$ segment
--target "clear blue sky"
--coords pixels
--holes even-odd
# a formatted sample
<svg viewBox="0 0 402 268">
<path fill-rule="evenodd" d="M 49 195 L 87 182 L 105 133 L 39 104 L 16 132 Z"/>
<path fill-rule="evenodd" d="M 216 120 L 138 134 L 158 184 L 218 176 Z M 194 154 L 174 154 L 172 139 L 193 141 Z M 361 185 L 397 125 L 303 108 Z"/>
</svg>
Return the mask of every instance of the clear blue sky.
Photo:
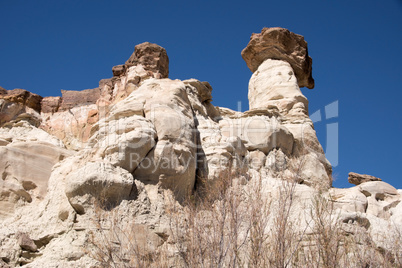
<svg viewBox="0 0 402 268">
<path fill-rule="evenodd" d="M 195 78 L 210 82 L 213 87 L 214 105 L 236 109 L 238 102 L 242 101 L 242 110 L 248 110 L 247 89 L 251 73 L 239 54 L 246 45 L 252 32 L 260 32 L 263 27 L 281 26 L 304 36 L 309 46 L 309 52 L 313 59 L 313 73 L 316 83 L 315 90 L 301 89 L 310 101 L 310 113 L 320 110 L 324 111 L 325 106 L 335 101 L 339 102 L 339 113 L 337 117 L 326 120 L 323 112 L 321 121 L 316 123 L 319 140 L 326 147 L 326 127 L 328 123 L 339 123 L 339 152 L 338 165 L 334 167 L 335 187 L 348 187 L 347 174 L 351 171 L 377 176 L 401 189 L 402 177 L 400 169 L 402 165 L 402 116 L 400 104 L 402 96 L 402 0 L 388 0 L 348 1 L 344 0 L 286 1 L 107 1 L 10 1 L 0 0 L 0 85 L 6 89 L 23 88 L 43 96 L 58 96 L 61 89 L 78 90 L 97 87 L 100 79 L 112 77 L 111 66 L 124 63 L 132 53 L 135 45 L 147 41 L 156 43 L 166 48 L 170 59 L 170 79 L 180 79 Z"/>
</svg>

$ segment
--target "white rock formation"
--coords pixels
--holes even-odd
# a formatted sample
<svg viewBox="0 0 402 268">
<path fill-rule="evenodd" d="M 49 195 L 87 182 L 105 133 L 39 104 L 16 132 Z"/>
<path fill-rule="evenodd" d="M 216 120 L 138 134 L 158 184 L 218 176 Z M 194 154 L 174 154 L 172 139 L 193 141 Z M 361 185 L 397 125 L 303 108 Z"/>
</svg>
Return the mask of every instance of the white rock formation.
<svg viewBox="0 0 402 268">
<path fill-rule="evenodd" d="M 265 109 L 273 106 L 278 107 L 281 112 L 289 112 L 295 104 L 300 102 L 306 109 L 309 103 L 300 90 L 298 84 L 297 79 L 292 68 L 289 63 L 281 60 L 266 59 L 253 74 L 249 83 L 249 95 L 248 93 L 250 109 Z"/>
<path fill-rule="evenodd" d="M 10 91 L 0 90 L 0 103 L 8 114 L 0 118 L 0 235 L 0 265 L 35 267 L 90 267 L 98 265 L 90 253 L 96 241 L 103 241 L 105 233 L 112 236 L 116 226 L 127 226 L 121 237 L 110 237 L 114 247 L 136 240 L 139 250 L 153 252 L 165 247 L 169 261 L 177 261 L 178 238 L 172 229 L 173 221 L 180 222 L 177 232 L 185 232 L 187 203 L 224 185 L 226 190 L 219 195 L 235 192 L 236 206 L 230 207 L 241 212 L 253 210 L 254 216 L 268 204 L 275 206 L 264 228 L 273 230 L 277 225 L 275 215 L 280 215 L 289 202 L 293 202 L 289 218 L 298 223 L 293 229 L 312 236 L 316 232 L 312 207 L 317 197 L 332 203 L 329 218 L 338 216 L 343 228 L 355 236 L 358 230 L 374 237 L 373 242 L 385 249 L 390 249 L 377 235 L 385 235 L 384 225 L 393 223 L 402 224 L 401 192 L 382 181 L 359 181 L 359 185 L 346 189 L 331 188 L 331 168 L 317 139 L 312 122 L 308 115 L 308 103 L 298 85 L 314 86 L 311 74 L 311 60 L 306 53 L 307 45 L 302 37 L 281 29 L 263 30 L 264 36 L 272 36 L 277 30 L 285 36 L 271 42 L 253 38 L 244 54 L 248 64 L 254 72 L 249 83 L 250 110 L 243 113 L 212 106 L 212 88 L 208 83 L 192 79 L 181 81 L 168 79 L 168 59 L 165 50 L 157 45 L 146 43 L 140 45 L 126 64 L 113 67 L 113 79 L 101 80 L 99 88 L 80 92 L 63 91 L 63 96 L 42 98 L 22 90 Z M 301 43 L 299 57 L 275 47 L 264 47 L 265 42 L 286 47 L 289 41 L 294 49 Z M 240 227 L 239 238 L 250 233 L 245 227 L 250 219 L 248 215 Z M 219 209 L 222 202 L 218 197 L 213 209 Z M 297 39 L 296 43 L 290 42 L 286 35 Z M 212 216 L 206 212 L 201 219 L 207 219 Z M 133 230 L 133 237 L 126 230 Z"/>
</svg>

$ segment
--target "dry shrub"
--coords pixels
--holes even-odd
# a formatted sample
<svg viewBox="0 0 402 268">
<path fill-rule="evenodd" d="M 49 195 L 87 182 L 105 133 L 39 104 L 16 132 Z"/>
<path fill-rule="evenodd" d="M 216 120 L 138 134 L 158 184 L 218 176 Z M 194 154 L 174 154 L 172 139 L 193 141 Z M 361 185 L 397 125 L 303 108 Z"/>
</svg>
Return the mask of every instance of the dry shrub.
<svg viewBox="0 0 402 268">
<path fill-rule="evenodd" d="M 133 221 L 123 221 L 116 209 L 108 211 L 97 208 L 95 223 L 96 227 L 91 235 L 92 256 L 103 267 L 172 267 L 172 263 L 177 267 L 401 267 L 401 243 L 402 239 L 400 229 L 395 227 L 388 237 L 384 238 L 387 250 L 378 248 L 367 230 L 359 224 L 359 218 L 353 223 L 343 222 L 334 207 L 332 198 L 318 192 L 316 196 L 311 197 L 311 203 L 309 207 L 301 210 L 296 190 L 300 181 L 298 172 L 301 168 L 296 165 L 291 176 L 283 177 L 280 173 L 277 181 L 282 181 L 276 190 L 267 189 L 263 179 L 249 179 L 242 169 L 230 168 L 221 173 L 220 179 L 214 183 L 202 182 L 203 189 L 199 189 L 182 204 L 173 200 L 166 204 L 166 214 L 170 223 L 170 237 L 165 243 L 156 247 L 149 243 L 146 236 L 139 237 L 138 227 Z M 305 224 L 301 227 L 302 219 Z"/>
<path fill-rule="evenodd" d="M 91 221 L 92 228 L 89 234 L 89 244 L 87 248 L 87 253 L 98 262 L 99 267 L 114 267 L 118 268 L 129 267 L 169 267 L 167 257 L 167 251 L 161 246 L 160 248 L 155 238 L 149 231 L 147 226 L 135 223 L 135 218 L 128 215 L 122 215 L 117 208 L 110 211 L 104 210 L 101 205 L 96 204 L 94 208 L 95 213 Z"/>
<path fill-rule="evenodd" d="M 229 170 L 221 173 L 220 179 L 213 183 L 203 182 L 203 188 L 199 193 L 195 193 L 186 203 L 185 209 L 183 214 L 184 220 L 180 221 L 181 217 L 171 217 L 171 226 L 173 237 L 179 253 L 185 267 L 229 267 L 242 266 L 244 262 L 240 253 L 245 243 L 248 231 L 246 223 L 248 220 L 244 211 L 246 209 L 242 203 L 246 196 L 240 184 L 241 179 L 235 179 L 232 172 Z M 177 207 L 169 210 L 177 212 Z"/>
</svg>

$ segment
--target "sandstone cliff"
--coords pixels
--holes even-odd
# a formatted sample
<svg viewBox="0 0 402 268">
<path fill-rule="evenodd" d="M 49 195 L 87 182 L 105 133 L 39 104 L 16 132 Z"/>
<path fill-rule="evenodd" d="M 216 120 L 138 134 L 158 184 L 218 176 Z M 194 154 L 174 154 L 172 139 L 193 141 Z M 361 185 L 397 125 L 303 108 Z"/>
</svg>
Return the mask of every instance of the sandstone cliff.
<svg viewBox="0 0 402 268">
<path fill-rule="evenodd" d="M 402 222 L 401 191 L 375 177 L 352 173 L 349 180 L 357 186 L 347 189 L 332 188 L 332 169 L 316 136 L 313 124 L 308 115 L 308 102 L 299 87 L 313 88 L 312 63 L 303 37 L 281 28 L 264 28 L 260 34 L 253 34 L 242 55 L 253 74 L 249 83 L 250 110 L 243 113 L 212 105 L 212 88 L 209 83 L 191 79 L 182 81 L 169 79 L 169 60 L 165 49 L 155 44 L 145 43 L 136 46 L 134 52 L 125 64 L 113 67 L 113 78 L 100 80 L 98 88 L 79 91 L 62 91 L 62 97 L 41 97 L 22 89 L 8 90 L 0 88 L 0 171 L 2 175 L 0 190 L 0 266 L 53 267 L 96 267 L 103 264 L 122 266 L 141 266 L 153 251 L 152 263 L 157 267 L 156 256 L 164 256 L 165 263 L 175 266 L 202 266 L 189 257 L 192 248 L 184 236 L 191 228 L 200 236 L 214 224 L 230 225 L 229 232 L 221 231 L 229 249 L 236 253 L 224 255 L 217 264 L 211 254 L 204 258 L 209 266 L 242 266 L 231 259 L 242 260 L 243 265 L 251 267 L 253 258 L 261 262 L 264 258 L 246 254 L 253 249 L 255 226 L 249 222 L 255 216 L 263 223 L 258 238 L 276 231 L 279 216 L 288 211 L 284 231 L 292 221 L 293 235 L 304 234 L 293 246 L 298 254 L 310 247 L 309 239 L 319 233 L 317 217 L 323 217 L 331 228 L 333 221 L 342 231 L 342 237 L 364 235 L 370 238 L 375 254 L 394 254 L 387 238 L 397 235 Z M 121 253 L 117 259 L 107 255 L 104 264 L 99 256 L 111 249 Z M 194 212 L 192 203 L 206 204 L 207 199 L 210 205 Z M 200 230 L 195 227 L 208 220 L 212 220 Z M 121 236 L 112 236 L 117 227 Z M 327 209 L 320 212 L 317 202 Z M 211 248 L 214 243 L 210 241 L 204 245 Z M 315 239 L 314 248 L 321 248 Z M 195 242 L 200 248 L 201 238 Z M 277 265 L 270 261 L 265 266 Z M 293 252 L 286 258 L 296 257 Z"/>
</svg>

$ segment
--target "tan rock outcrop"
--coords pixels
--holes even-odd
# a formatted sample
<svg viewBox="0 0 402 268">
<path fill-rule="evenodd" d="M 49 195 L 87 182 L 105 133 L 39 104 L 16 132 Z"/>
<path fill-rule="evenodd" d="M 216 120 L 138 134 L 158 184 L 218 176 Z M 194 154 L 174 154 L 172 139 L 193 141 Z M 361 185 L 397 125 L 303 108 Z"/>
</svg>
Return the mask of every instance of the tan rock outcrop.
<svg viewBox="0 0 402 268">
<path fill-rule="evenodd" d="M 69 151 L 46 142 L 33 141 L 29 142 L 24 142 L 14 142 L 0 148 L 0 174 L 2 174 L 2 179 L 0 182 L 0 218 L 8 217 L 12 215 L 15 208 L 23 204 L 30 203 L 36 199 L 43 200 L 47 192 L 48 182 L 53 166 L 64 158 L 70 155 Z"/>
<path fill-rule="evenodd" d="M 41 106 L 41 112 L 44 113 L 52 113 L 52 114 L 58 111 L 60 107 L 62 100 L 62 98 L 60 97 L 46 97 L 42 99 Z"/>
<path fill-rule="evenodd" d="M 120 76 L 124 74 L 126 70 L 126 66 L 124 65 L 116 65 L 118 66 L 114 66 L 112 69 L 112 71 L 114 76 Z"/>
<path fill-rule="evenodd" d="M 242 52 L 242 56 L 250 70 L 254 73 L 263 62 L 268 59 L 282 60 L 289 63 L 294 71 L 298 82 L 299 87 L 307 87 L 311 89 L 314 88 L 314 80 L 312 77 L 312 60 L 308 54 L 307 43 L 302 35 L 295 34 L 286 29 L 278 27 L 271 28 L 263 28 L 261 32 L 257 34 L 253 33 L 247 46 Z"/>
<path fill-rule="evenodd" d="M 40 103 L 42 99 L 42 97 L 36 94 L 35 94 L 23 89 L 15 89 L 13 90 L 9 90 L 8 89 L 7 94 L 0 94 L 0 98 L 6 100 L 10 102 L 19 103 L 30 108 L 36 110 L 34 111 L 40 112 L 41 107 Z"/>
<path fill-rule="evenodd" d="M 80 91 L 64 90 L 61 91 L 62 95 L 61 102 L 59 109 L 61 111 L 68 110 L 78 106 L 94 104 L 96 104 L 96 103 L 100 96 L 100 92 L 99 88 L 94 88 L 96 89 L 89 89 Z"/>
<path fill-rule="evenodd" d="M 70 173 L 66 178 L 67 185 L 65 191 L 67 198 L 77 213 L 82 214 L 89 209 L 92 209 L 96 201 L 99 206 L 111 209 L 119 204 L 123 200 L 135 197 L 136 192 L 133 176 L 128 172 L 119 167 L 115 167 L 108 163 L 98 162 L 92 162 Z M 94 198 L 98 200 L 90 200 Z"/>
<path fill-rule="evenodd" d="M 348 182 L 355 185 L 358 185 L 365 182 L 374 181 L 382 181 L 381 179 L 370 175 L 354 173 L 355 172 L 350 172 L 348 175 Z"/>
<path fill-rule="evenodd" d="M 165 49 L 157 45 L 149 43 L 144 43 L 137 46 L 134 52 L 125 65 L 120 65 L 113 67 L 114 78 L 108 79 L 104 79 L 99 82 L 99 87 L 80 91 L 62 90 L 62 97 L 47 97 L 42 100 L 42 111 L 41 115 L 42 119 L 41 127 L 45 130 L 63 141 L 67 148 L 77 150 L 85 148 L 90 137 L 92 126 L 102 118 L 107 117 L 110 110 L 112 110 L 114 105 L 128 97 L 133 91 L 139 88 L 142 83 L 151 78 L 164 78 L 168 76 L 169 62 Z M 6 121 L 11 120 L 7 117 Z"/>
<path fill-rule="evenodd" d="M 40 125 L 40 119 L 41 103 L 42 97 L 36 94 L 27 91 L 22 89 L 16 89 L 12 90 L 3 90 L 0 95 L 0 127 L 9 122 L 17 122 L 23 120 L 30 121 L 36 125 Z"/>
<path fill-rule="evenodd" d="M 156 78 L 167 78 L 169 74 L 169 59 L 165 49 L 159 45 L 147 42 L 143 43 L 135 46 L 135 51 L 126 62 L 125 65 L 127 67 L 140 64 L 144 66 L 145 70 L 150 71 L 154 73 Z"/>
</svg>

